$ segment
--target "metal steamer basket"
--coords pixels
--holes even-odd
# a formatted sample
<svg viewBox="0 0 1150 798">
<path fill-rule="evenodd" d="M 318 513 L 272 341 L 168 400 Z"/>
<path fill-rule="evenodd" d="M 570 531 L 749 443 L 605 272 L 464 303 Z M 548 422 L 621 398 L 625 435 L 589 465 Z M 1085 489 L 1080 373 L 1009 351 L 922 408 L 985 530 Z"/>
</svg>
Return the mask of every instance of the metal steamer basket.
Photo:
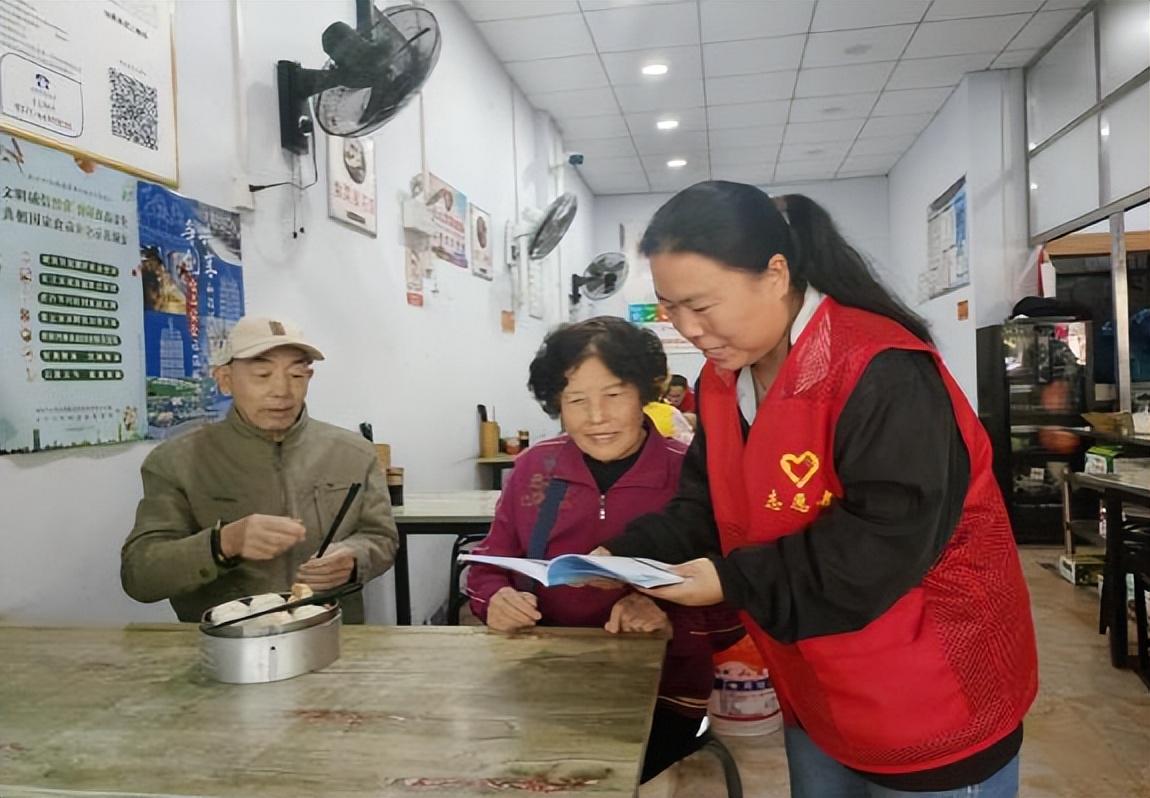
<svg viewBox="0 0 1150 798">
<path fill-rule="evenodd" d="M 287 679 L 328 666 L 339 658 L 342 614 L 338 601 L 333 599 L 330 603 L 319 605 L 324 609 L 323 613 L 277 626 L 248 628 L 241 623 L 216 628 L 210 621 L 210 610 L 204 613 L 200 626 L 201 659 L 206 672 L 220 682 L 242 684 L 274 682 Z M 282 594 L 287 600 L 290 594 Z"/>
</svg>

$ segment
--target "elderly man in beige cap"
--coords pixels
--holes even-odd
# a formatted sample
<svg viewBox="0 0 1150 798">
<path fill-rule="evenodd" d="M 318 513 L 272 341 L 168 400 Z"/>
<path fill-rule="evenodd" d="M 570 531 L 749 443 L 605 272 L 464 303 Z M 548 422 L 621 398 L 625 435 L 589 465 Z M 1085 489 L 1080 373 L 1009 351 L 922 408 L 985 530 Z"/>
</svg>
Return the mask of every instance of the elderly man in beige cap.
<svg viewBox="0 0 1150 798">
<path fill-rule="evenodd" d="M 234 326 L 223 349 L 213 355 L 214 374 L 222 391 L 234 399 L 227 418 L 165 442 L 149 453 L 142 467 L 144 495 L 137 508 L 135 525 L 121 551 L 121 581 L 127 594 L 143 603 L 169 599 L 181 621 L 199 621 L 205 609 L 245 595 L 286 591 L 298 581 L 318 592 L 375 578 L 392 566 L 399 539 L 374 448 L 359 435 L 309 418 L 304 404 L 315 361 L 325 359 L 319 349 L 307 342 L 299 328 L 284 320 L 246 316 Z M 323 558 L 314 556 L 354 482 L 363 484 Z M 360 594 L 343 599 L 344 622 L 362 622 L 364 611 Z"/>
</svg>

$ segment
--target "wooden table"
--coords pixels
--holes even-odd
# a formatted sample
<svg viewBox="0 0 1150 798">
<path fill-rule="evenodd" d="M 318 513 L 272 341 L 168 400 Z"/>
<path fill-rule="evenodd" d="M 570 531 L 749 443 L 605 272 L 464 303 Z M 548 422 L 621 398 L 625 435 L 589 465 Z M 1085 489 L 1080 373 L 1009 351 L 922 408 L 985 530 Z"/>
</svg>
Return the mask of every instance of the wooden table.
<svg viewBox="0 0 1150 798">
<path fill-rule="evenodd" d="M 513 466 L 516 460 L 517 455 L 510 455 L 503 453 L 490 457 L 479 457 L 476 461 L 477 465 L 486 467 L 490 469 L 491 479 L 491 487 L 495 490 L 502 490 L 502 484 L 503 472 Z"/>
<path fill-rule="evenodd" d="M 404 506 L 392 508 L 399 534 L 399 545 L 395 562 L 395 586 L 396 620 L 399 625 L 411 625 L 410 580 L 407 540 L 408 535 L 458 535 L 464 533 L 485 533 L 490 526 L 500 491 L 454 491 L 435 493 L 414 493 L 406 496 Z"/>
<path fill-rule="evenodd" d="M 1130 503 L 1150 508 L 1150 481 L 1116 474 L 1073 474 L 1074 487 L 1094 490 L 1102 494 L 1105 505 L 1107 524 L 1106 528 L 1104 576 L 1100 631 L 1108 631 L 1111 662 L 1114 667 L 1126 668 L 1129 660 L 1126 596 L 1125 540 L 1128 533 L 1123 522 L 1123 503 Z M 1150 687 L 1150 669 L 1145 661 L 1145 652 L 1139 650 L 1137 669 L 1142 680 Z"/>
<path fill-rule="evenodd" d="M 1075 478 L 1085 474 L 1072 474 L 1068 471 L 1063 483 L 1062 498 L 1063 512 L 1064 556 L 1073 562 L 1076 555 L 1076 537 L 1084 538 L 1090 546 L 1105 547 L 1097 534 L 1093 518 L 1087 521 L 1077 522 L 1073 517 L 1071 502 L 1071 492 L 1075 486 Z M 1064 430 L 1071 432 L 1087 441 L 1117 444 L 1145 452 L 1150 450 L 1150 435 L 1127 434 L 1102 431 L 1094 428 L 1072 427 L 1063 427 Z"/>
<path fill-rule="evenodd" d="M 654 636 L 612 636 L 600 630 L 543 628 L 509 638 L 478 627 L 344 627 L 342 658 L 326 669 L 274 684 L 228 685 L 211 681 L 198 666 L 198 629 L 192 624 L 172 624 L 111 629 L 59 629 L 0 627 L 3 676 L 0 687 L 0 795 L 166 796 L 366 798 L 517 795 L 538 792 L 556 795 L 631 798 L 636 788 L 666 642 Z"/>
</svg>

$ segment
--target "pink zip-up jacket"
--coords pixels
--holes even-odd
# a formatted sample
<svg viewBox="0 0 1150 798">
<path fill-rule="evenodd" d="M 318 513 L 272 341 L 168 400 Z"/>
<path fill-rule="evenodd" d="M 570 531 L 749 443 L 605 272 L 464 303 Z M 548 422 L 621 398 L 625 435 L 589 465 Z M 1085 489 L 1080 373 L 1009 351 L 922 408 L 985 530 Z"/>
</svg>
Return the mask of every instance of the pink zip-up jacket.
<svg viewBox="0 0 1150 798">
<path fill-rule="evenodd" d="M 648 435 L 638 460 L 605 494 L 601 494 L 580 450 L 567 434 L 542 441 L 520 454 L 504 488 L 488 537 L 475 549 L 475 553 L 499 556 L 524 556 L 550 480 L 557 478 L 568 482 L 544 556 L 548 559 L 571 553 L 584 554 L 623 532 L 626 525 L 637 517 L 660 510 L 676 493 L 686 445 L 663 437 L 648 423 Z M 736 642 L 744 633 L 736 614 L 726 607 L 691 608 L 665 603 L 660 605 L 672 622 L 674 635 L 669 647 L 660 688 L 660 699 L 678 712 L 702 717 L 714 680 L 712 654 Z M 613 605 L 628 592 L 568 587 L 546 588 L 534 585 L 544 625 L 592 627 L 606 624 Z M 512 573 L 491 566 L 473 565 L 468 569 L 467 590 L 473 612 L 486 622 L 488 599 L 503 587 L 532 590 L 526 581 L 517 583 Z"/>
</svg>

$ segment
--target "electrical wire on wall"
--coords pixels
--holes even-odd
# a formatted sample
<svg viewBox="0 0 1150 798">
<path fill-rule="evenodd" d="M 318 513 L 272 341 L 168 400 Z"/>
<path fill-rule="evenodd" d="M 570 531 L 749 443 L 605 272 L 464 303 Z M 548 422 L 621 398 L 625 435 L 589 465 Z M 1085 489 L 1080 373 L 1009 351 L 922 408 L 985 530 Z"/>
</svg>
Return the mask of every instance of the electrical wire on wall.
<svg viewBox="0 0 1150 798">
<path fill-rule="evenodd" d="M 318 170 L 317 153 L 318 143 L 315 139 L 315 134 L 311 133 L 310 151 L 312 155 L 313 177 L 310 183 L 301 184 L 301 178 L 300 157 L 293 158 L 291 180 L 262 185 L 253 185 L 249 184 L 248 189 L 253 194 L 268 189 L 289 186 L 297 190 L 291 197 L 292 205 L 292 239 L 297 238 L 306 232 L 305 228 L 299 221 L 299 209 L 300 197 L 299 193 L 315 185 L 318 181 Z"/>
<path fill-rule="evenodd" d="M 419 115 L 420 177 L 420 189 L 424 203 L 431 198 L 430 184 L 430 176 L 427 155 L 425 103 L 424 94 L 421 90 L 417 95 Z M 430 282 L 430 291 L 434 295 L 439 293 L 437 274 L 434 267 L 434 259 L 425 253 L 420 256 L 423 257 L 423 277 Z"/>
<path fill-rule="evenodd" d="M 519 264 L 509 256 L 513 251 L 514 237 L 521 215 L 519 187 L 518 149 L 517 134 L 516 101 L 516 88 L 514 83 L 509 77 L 508 84 L 510 93 L 511 113 L 511 131 L 513 174 L 514 214 L 511 224 L 507 225 L 505 232 L 505 243 L 504 250 L 507 255 L 507 264 L 511 280 L 511 314 L 517 313 L 519 309 L 521 289 L 519 282 L 521 278 Z"/>
</svg>

